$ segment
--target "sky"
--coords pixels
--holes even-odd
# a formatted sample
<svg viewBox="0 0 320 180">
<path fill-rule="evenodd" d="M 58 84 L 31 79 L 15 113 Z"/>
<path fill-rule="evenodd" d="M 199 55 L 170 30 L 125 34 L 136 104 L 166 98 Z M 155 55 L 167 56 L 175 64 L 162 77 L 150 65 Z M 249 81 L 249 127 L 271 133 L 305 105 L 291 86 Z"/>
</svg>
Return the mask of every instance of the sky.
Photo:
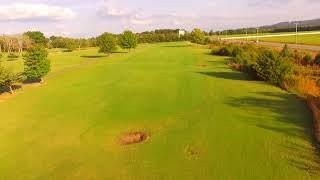
<svg viewBox="0 0 320 180">
<path fill-rule="evenodd" d="M 286 21 L 306 20 L 320 18 L 320 0 L 0 0 L 0 34 L 15 34 L 24 32 L 30 30 L 38 30 L 44 32 L 46 36 L 56 35 L 74 37 L 94 37 L 104 32 L 119 33 L 125 30 L 131 30 L 135 32 L 140 32 L 163 28 L 192 30 L 194 28 L 200 28 L 204 30 L 219 30 L 243 27 L 253 27 L 271 24 Z"/>
</svg>

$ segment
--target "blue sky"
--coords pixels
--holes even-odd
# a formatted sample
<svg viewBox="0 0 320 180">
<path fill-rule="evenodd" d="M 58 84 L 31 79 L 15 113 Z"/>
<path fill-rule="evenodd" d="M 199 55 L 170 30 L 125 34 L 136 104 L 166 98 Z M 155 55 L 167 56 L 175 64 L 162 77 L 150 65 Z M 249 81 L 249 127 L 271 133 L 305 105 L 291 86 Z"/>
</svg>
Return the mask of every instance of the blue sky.
<svg viewBox="0 0 320 180">
<path fill-rule="evenodd" d="M 0 0 L 0 21 L 1 33 L 10 34 L 20 33 L 29 30 L 39 30 L 44 32 L 47 36 L 58 35 L 77 37 L 89 37 L 98 35 L 103 32 L 107 32 L 119 33 L 127 29 L 137 32 L 162 28 L 183 28 L 189 30 L 196 27 L 206 30 L 221 30 L 227 28 L 234 28 L 248 26 L 252 27 L 286 21 L 302 20 L 309 19 L 320 18 L 320 0 Z"/>
</svg>

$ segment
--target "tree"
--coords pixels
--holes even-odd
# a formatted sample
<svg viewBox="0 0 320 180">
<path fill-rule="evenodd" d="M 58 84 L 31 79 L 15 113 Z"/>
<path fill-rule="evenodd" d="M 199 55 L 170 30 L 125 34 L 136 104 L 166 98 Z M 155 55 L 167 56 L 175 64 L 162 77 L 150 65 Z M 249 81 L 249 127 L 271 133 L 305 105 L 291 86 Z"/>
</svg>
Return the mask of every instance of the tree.
<svg viewBox="0 0 320 180">
<path fill-rule="evenodd" d="M 39 31 L 27 31 L 29 32 L 25 32 L 24 35 L 25 35 L 32 39 L 35 44 L 37 44 L 46 45 L 47 41 L 43 33 Z"/>
<path fill-rule="evenodd" d="M 65 43 L 65 49 L 66 47 L 69 52 L 70 50 L 70 52 L 75 50 L 78 46 L 77 42 L 75 41 L 77 40 L 71 39 L 64 39 Z"/>
<path fill-rule="evenodd" d="M 205 37 L 203 33 L 200 29 L 194 29 L 191 34 L 191 41 L 192 43 L 203 44 L 205 40 Z"/>
<path fill-rule="evenodd" d="M 119 40 L 119 44 L 121 48 L 125 49 L 129 49 L 129 52 L 132 48 L 136 48 L 138 43 L 138 41 L 136 35 L 130 31 L 126 31 L 120 36 Z"/>
<path fill-rule="evenodd" d="M 279 85 L 284 80 L 292 75 L 293 71 L 293 67 L 291 63 L 285 58 L 280 55 L 280 54 L 275 52 L 272 50 L 263 50 L 259 55 L 256 62 L 253 66 L 253 68 L 255 71 L 258 77 L 262 80 L 269 81 L 271 82 Z"/>
<path fill-rule="evenodd" d="M 113 34 L 107 33 L 106 33 L 102 34 L 102 35 L 98 37 L 98 45 L 100 49 L 99 48 L 99 52 L 108 54 L 108 55 L 110 54 L 117 49 L 116 43 L 116 39 Z"/>
<path fill-rule="evenodd" d="M 21 74 L 15 73 L 10 70 L 5 68 L 2 66 L 0 66 L 0 85 L 9 88 L 11 94 L 13 94 L 13 91 L 12 86 L 18 83 L 20 83 L 26 78 Z"/>
<path fill-rule="evenodd" d="M 26 53 L 24 56 L 24 61 L 25 59 L 24 66 L 24 73 L 27 77 L 29 79 L 40 79 L 41 84 L 44 81 L 43 78 L 50 70 L 50 62 L 48 58 L 48 53 L 45 48 L 40 46 L 35 46 L 37 47 L 30 48 Z"/>
</svg>

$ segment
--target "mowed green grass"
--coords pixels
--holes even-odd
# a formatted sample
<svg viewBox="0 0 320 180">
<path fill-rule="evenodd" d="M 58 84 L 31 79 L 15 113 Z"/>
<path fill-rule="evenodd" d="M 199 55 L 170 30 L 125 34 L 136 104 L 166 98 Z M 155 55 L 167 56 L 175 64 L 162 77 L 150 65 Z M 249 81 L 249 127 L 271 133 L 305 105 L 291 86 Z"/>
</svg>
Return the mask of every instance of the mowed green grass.
<svg viewBox="0 0 320 180">
<path fill-rule="evenodd" d="M 50 55 L 54 65 L 53 69 L 58 68 L 58 64 L 69 60 L 82 65 L 57 70 L 49 75 L 44 85 L 26 87 L 15 96 L 0 102 L 0 179 L 184 179 L 319 179 L 319 153 L 313 145 L 311 130 L 312 116 L 305 103 L 296 97 L 276 87 L 263 82 L 252 81 L 247 75 L 230 70 L 226 65 L 226 58 L 208 55 L 209 50 L 204 47 L 182 43 L 168 43 L 166 44 L 144 45 L 129 53 L 118 53 L 108 57 L 96 57 L 96 49 L 71 53 Z M 150 133 L 150 138 L 142 144 L 123 146 L 119 145 L 119 138 L 124 132 L 143 131 Z"/>
<path fill-rule="evenodd" d="M 298 35 L 298 44 L 313 45 L 320 45 L 320 34 L 315 34 L 317 35 Z M 294 44 L 296 43 L 296 36 L 284 36 L 282 37 L 268 37 L 259 39 L 260 41 L 271 42 L 289 43 Z"/>
<path fill-rule="evenodd" d="M 295 32 L 294 33 L 290 32 L 285 32 L 281 33 L 259 33 L 259 36 L 266 35 L 275 35 L 290 34 L 294 34 L 290 36 L 273 37 L 269 37 L 259 38 L 259 41 L 270 42 L 289 43 L 294 44 L 296 43 L 296 39 Z M 320 34 L 301 34 L 303 35 L 298 35 L 298 44 L 311 45 L 320 45 Z M 226 35 L 221 35 L 222 38 L 229 37 L 243 37 L 246 35 L 244 34 L 240 34 L 242 35 L 237 34 L 236 35 L 232 35 L 224 36 Z M 249 38 L 249 40 L 257 41 L 256 40 L 256 38 Z M 250 34 L 247 36 L 255 36 L 258 34 Z M 305 31 L 307 32 L 299 32 L 302 33 L 310 33 L 310 31 Z M 314 32 L 320 32 L 318 31 L 311 31 Z M 244 41 L 247 39 L 243 39 Z"/>
</svg>

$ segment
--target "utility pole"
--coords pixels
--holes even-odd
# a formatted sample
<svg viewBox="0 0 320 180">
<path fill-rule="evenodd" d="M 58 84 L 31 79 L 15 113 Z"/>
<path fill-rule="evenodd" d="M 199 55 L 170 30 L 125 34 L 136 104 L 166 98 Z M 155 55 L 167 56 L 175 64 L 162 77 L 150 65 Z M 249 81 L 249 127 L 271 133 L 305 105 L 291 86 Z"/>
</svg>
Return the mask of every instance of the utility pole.
<svg viewBox="0 0 320 180">
<path fill-rule="evenodd" d="M 246 27 L 246 39 L 248 42 L 248 27 Z"/>
<path fill-rule="evenodd" d="M 296 47 L 298 44 L 298 24 L 300 23 L 295 22 L 296 28 Z"/>
<path fill-rule="evenodd" d="M 259 28 L 256 28 L 257 32 L 257 36 L 256 43 L 260 42 L 259 41 L 258 39 L 259 33 Z"/>
</svg>

